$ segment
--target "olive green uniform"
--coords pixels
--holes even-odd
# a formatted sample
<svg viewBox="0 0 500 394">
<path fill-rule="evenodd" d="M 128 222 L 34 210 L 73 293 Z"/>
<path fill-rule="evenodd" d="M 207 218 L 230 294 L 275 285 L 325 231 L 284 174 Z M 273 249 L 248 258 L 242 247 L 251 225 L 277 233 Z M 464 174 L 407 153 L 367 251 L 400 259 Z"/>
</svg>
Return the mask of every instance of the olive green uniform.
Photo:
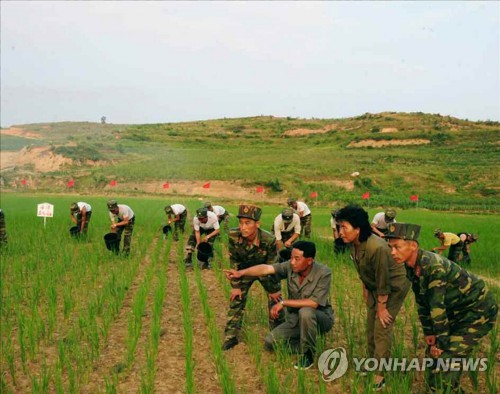
<svg viewBox="0 0 500 394">
<path fill-rule="evenodd" d="M 389 358 L 394 324 L 396 317 L 410 288 L 410 284 L 406 277 L 405 266 L 396 264 L 392 258 L 390 249 L 386 241 L 372 233 L 368 239 L 360 244 L 356 255 L 354 244 L 350 244 L 351 255 L 361 280 L 368 291 L 367 310 L 367 336 L 369 357 L 378 359 Z M 384 328 L 376 315 L 377 311 L 377 299 L 379 295 L 388 295 L 386 307 L 393 320 Z"/>
<path fill-rule="evenodd" d="M 3 210 L 0 209 L 0 245 L 5 244 L 7 244 L 7 236 L 5 220 L 5 216 Z"/>
<path fill-rule="evenodd" d="M 276 241 L 274 236 L 270 233 L 258 228 L 256 237 L 250 245 L 242 236 L 238 228 L 232 228 L 229 233 L 229 246 L 230 262 L 231 268 L 238 270 L 261 264 L 274 264 L 277 260 Z M 241 289 L 242 294 L 241 299 L 237 297 L 230 303 L 225 331 L 225 339 L 226 341 L 236 337 L 242 325 L 243 315 L 249 291 L 252 285 L 255 281 L 259 281 L 265 291 L 269 294 L 275 293 L 281 291 L 281 286 L 279 281 L 272 276 L 254 278 L 246 277 L 231 280 L 231 287 Z M 278 319 L 269 320 L 270 329 L 272 329 L 280 324 L 284 321 L 283 312 Z M 269 300 L 269 310 L 273 305 L 275 301 Z"/>
<path fill-rule="evenodd" d="M 484 281 L 469 273 L 457 264 L 437 254 L 419 249 L 415 268 L 406 268 L 418 306 L 418 314 L 426 336 L 436 335 L 436 347 L 444 351 L 439 358 L 445 359 L 469 357 L 473 349 L 479 342 L 494 326 L 496 319 L 498 307 L 494 298 L 485 285 Z M 461 371 L 436 372 L 436 370 L 427 368 L 426 373 L 426 382 L 431 390 L 457 390 L 459 387 Z"/>
</svg>

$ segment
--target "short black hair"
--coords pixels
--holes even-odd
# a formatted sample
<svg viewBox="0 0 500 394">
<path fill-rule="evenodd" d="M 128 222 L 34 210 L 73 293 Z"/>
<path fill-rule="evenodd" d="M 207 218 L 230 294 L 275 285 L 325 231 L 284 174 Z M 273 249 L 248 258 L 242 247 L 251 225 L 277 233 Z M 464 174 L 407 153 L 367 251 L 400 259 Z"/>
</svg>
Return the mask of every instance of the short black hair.
<svg viewBox="0 0 500 394">
<path fill-rule="evenodd" d="M 303 256 L 306 257 L 310 257 L 315 258 L 316 252 L 316 247 L 314 243 L 309 241 L 298 241 L 293 243 L 292 248 L 298 249 L 302 251 L 303 251 Z"/>
<path fill-rule="evenodd" d="M 360 228 L 359 240 L 361 242 L 365 242 L 372 233 L 372 229 L 369 221 L 368 214 L 363 208 L 358 205 L 352 204 L 353 205 L 348 205 L 339 210 L 336 214 L 335 217 L 336 222 L 345 221 L 351 224 L 352 228 Z"/>
</svg>

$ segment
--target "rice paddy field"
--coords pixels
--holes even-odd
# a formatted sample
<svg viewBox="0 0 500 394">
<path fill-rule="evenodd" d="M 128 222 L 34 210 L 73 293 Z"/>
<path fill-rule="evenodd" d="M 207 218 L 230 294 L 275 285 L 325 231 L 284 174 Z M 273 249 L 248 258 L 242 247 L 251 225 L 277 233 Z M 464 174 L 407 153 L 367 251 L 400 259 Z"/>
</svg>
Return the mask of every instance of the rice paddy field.
<svg viewBox="0 0 500 394">
<path fill-rule="evenodd" d="M 271 353 L 264 350 L 263 340 L 268 331 L 266 295 L 257 283 L 253 286 L 247 307 L 240 344 L 227 353 L 221 350 L 231 287 L 221 271 L 229 265 L 225 233 L 215 242 L 215 256 L 212 269 L 186 272 L 182 261 L 188 233 L 176 243 L 169 237 L 164 239 L 161 228 L 165 223 L 164 205 L 181 202 L 192 212 L 203 204 L 199 199 L 111 196 L 134 209 L 136 217 L 130 257 L 116 256 L 106 249 L 103 239 L 110 226 L 105 196 L 51 195 L 1 193 L 1 207 L 5 213 L 9 245 L 1 248 L 1 393 L 367 393 L 374 376 L 363 377 L 355 373 L 352 362 L 344 376 L 332 382 L 325 382 L 317 368 L 298 372 L 292 367 L 297 357 L 284 348 Z M 329 207 L 311 206 L 313 213 L 313 238 L 318 248 L 317 260 L 329 266 L 332 272 L 331 298 L 335 313 L 335 326 L 318 345 L 318 356 L 323 350 L 340 346 L 346 349 L 349 360 L 366 356 L 365 313 L 360 280 L 348 256 L 333 256 Z M 496 215 L 447 213 L 413 209 L 398 211 L 398 221 L 422 224 L 421 247 L 428 250 L 438 245 L 432 233 L 436 227 L 453 232 L 466 231 L 480 234 L 480 240 L 471 246 L 472 263 L 470 271 L 484 278 L 500 302 L 500 245 L 499 220 Z M 392 355 L 401 358 L 424 357 L 425 345 L 416 310 L 413 294 L 410 292 L 396 321 Z M 468 372 L 461 378 L 465 392 L 496 393 L 499 386 L 499 324 L 482 342 L 476 356 L 488 358 L 488 370 L 481 372 Z M 77 240 L 70 237 L 69 205 L 73 200 L 91 203 L 93 212 L 87 240 Z M 385 393 L 424 393 L 423 373 L 413 371 L 405 373 L 388 373 Z M 265 204 L 261 227 L 268 230 L 282 206 Z M 55 206 L 54 218 L 48 218 L 45 227 L 42 218 L 36 217 L 36 205 L 47 201 Z M 232 212 L 231 225 L 236 226 L 237 202 L 211 200 Z M 370 217 L 380 210 L 369 209 Z"/>
</svg>

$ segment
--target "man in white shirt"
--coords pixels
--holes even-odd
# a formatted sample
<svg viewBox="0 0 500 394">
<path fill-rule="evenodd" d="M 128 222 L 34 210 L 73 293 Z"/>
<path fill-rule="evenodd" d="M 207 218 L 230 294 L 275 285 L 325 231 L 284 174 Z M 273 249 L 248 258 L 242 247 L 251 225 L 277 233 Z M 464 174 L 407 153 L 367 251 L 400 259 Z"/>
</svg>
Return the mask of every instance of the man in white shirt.
<svg viewBox="0 0 500 394">
<path fill-rule="evenodd" d="M 299 238 L 301 231 L 300 217 L 290 208 L 283 208 L 282 213 L 275 217 L 272 232 L 274 233 L 276 240 L 277 253 L 284 247 L 291 248 L 292 244 Z"/>
<path fill-rule="evenodd" d="M 216 215 L 208 210 L 208 209 L 204 207 L 198 209 L 193 220 L 193 231 L 188 240 L 186 248 L 186 256 L 184 260 L 186 267 L 192 269 L 192 254 L 198 247 L 201 242 L 207 242 L 213 245 L 215 238 L 219 235 L 220 229 L 218 220 Z M 200 268 L 204 269 L 209 267 L 208 261 Z"/>
<path fill-rule="evenodd" d="M 88 225 L 90 221 L 92 213 L 92 209 L 89 203 L 82 202 L 73 202 L 70 206 L 70 215 L 72 222 L 76 225 L 78 230 L 78 234 L 86 234 L 88 229 Z"/>
<path fill-rule="evenodd" d="M 229 229 L 229 214 L 227 210 L 223 207 L 218 205 L 212 205 L 212 203 L 207 201 L 204 205 L 208 210 L 216 214 L 220 226 L 221 222 L 226 233 Z"/>
<path fill-rule="evenodd" d="M 294 209 L 298 215 L 300 219 L 301 227 L 301 235 L 305 235 L 305 238 L 310 238 L 311 232 L 311 227 L 312 217 L 311 212 L 308 206 L 304 202 L 298 201 L 294 198 L 289 198 L 287 202 L 288 206 Z"/>
<path fill-rule="evenodd" d="M 111 232 L 114 232 L 118 234 L 121 239 L 122 232 L 124 234 L 123 251 L 124 255 L 130 255 L 130 247 L 131 241 L 135 220 L 135 214 L 129 206 L 122 204 L 118 204 L 116 200 L 109 200 L 107 203 L 110 219 L 112 223 L 111 228 Z"/>
<path fill-rule="evenodd" d="M 397 214 L 394 209 L 387 209 L 383 212 L 376 213 L 373 219 L 371 224 L 372 232 L 382 238 L 384 238 L 388 230 L 388 225 L 392 223 L 396 223 L 395 219 Z"/>
<path fill-rule="evenodd" d="M 184 233 L 186 220 L 187 218 L 188 212 L 185 206 L 180 204 L 173 204 L 165 207 L 165 212 L 167 216 L 167 225 L 171 225 L 171 223 L 174 223 L 173 239 L 176 241 L 178 240 L 178 232 Z"/>
</svg>

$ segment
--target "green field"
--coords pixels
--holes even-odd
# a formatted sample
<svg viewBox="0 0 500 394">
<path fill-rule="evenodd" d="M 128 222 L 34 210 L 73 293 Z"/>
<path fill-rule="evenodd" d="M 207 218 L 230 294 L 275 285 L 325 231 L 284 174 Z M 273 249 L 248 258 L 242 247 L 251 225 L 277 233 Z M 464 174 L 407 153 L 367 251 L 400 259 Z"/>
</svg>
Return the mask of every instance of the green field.
<svg viewBox="0 0 500 394">
<path fill-rule="evenodd" d="M 192 212 L 203 203 L 198 199 L 119 196 L 118 201 L 132 207 L 137 217 L 130 258 L 116 257 L 106 250 L 102 237 L 110 229 L 105 196 L 2 193 L 1 208 L 5 211 L 9 244 L 1 250 L 2 338 L 1 392 L 144 392 L 298 392 L 366 392 L 371 378 L 362 378 L 349 369 L 347 374 L 333 383 L 324 383 L 317 369 L 298 374 L 291 366 L 295 358 L 285 348 L 275 354 L 264 353 L 262 340 L 267 331 L 266 300 L 262 291 L 256 284 L 246 311 L 242 343 L 233 352 L 221 353 L 220 348 L 230 287 L 220 271 L 229 264 L 224 236 L 216 244 L 214 270 L 185 273 L 182 260 L 185 241 L 176 243 L 162 238 L 161 227 L 165 222 L 164 205 L 180 202 Z M 318 205 L 313 210 L 313 238 L 318 247 L 317 259 L 332 268 L 333 279 L 331 294 L 336 317 L 335 327 L 320 345 L 319 350 L 343 346 L 350 356 L 365 356 L 366 349 L 364 312 L 360 282 L 350 259 L 333 257 L 329 208 Z M 498 286 L 500 241 L 498 217 L 493 215 L 448 213 L 410 209 L 398 211 L 398 221 L 422 224 L 421 245 L 425 250 L 438 245 L 432 235 L 434 228 L 439 227 L 446 231 L 470 231 L 480 234 L 480 240 L 471 247 L 472 262 L 471 271 L 486 278 L 496 297 L 500 301 L 500 290 Z M 424 342 L 411 293 L 396 323 L 393 353 L 395 357 L 423 357 Z M 498 328 L 481 345 L 477 355 L 489 358 L 490 366 L 487 372 L 471 373 L 462 381 L 467 392 L 495 393 L 498 385 Z M 70 239 L 69 203 L 84 200 L 93 206 L 93 214 L 87 242 Z M 385 393 L 409 393 L 424 388 L 421 374 L 412 372 L 405 374 L 389 374 Z M 55 204 L 55 215 L 43 226 L 43 218 L 36 218 L 36 205 L 43 202 Z M 264 205 L 262 228 L 269 229 L 273 219 L 283 208 L 277 205 Z M 233 214 L 230 225 L 236 225 L 237 204 L 224 201 L 223 205 Z M 378 210 L 370 209 L 370 218 Z"/>
</svg>

